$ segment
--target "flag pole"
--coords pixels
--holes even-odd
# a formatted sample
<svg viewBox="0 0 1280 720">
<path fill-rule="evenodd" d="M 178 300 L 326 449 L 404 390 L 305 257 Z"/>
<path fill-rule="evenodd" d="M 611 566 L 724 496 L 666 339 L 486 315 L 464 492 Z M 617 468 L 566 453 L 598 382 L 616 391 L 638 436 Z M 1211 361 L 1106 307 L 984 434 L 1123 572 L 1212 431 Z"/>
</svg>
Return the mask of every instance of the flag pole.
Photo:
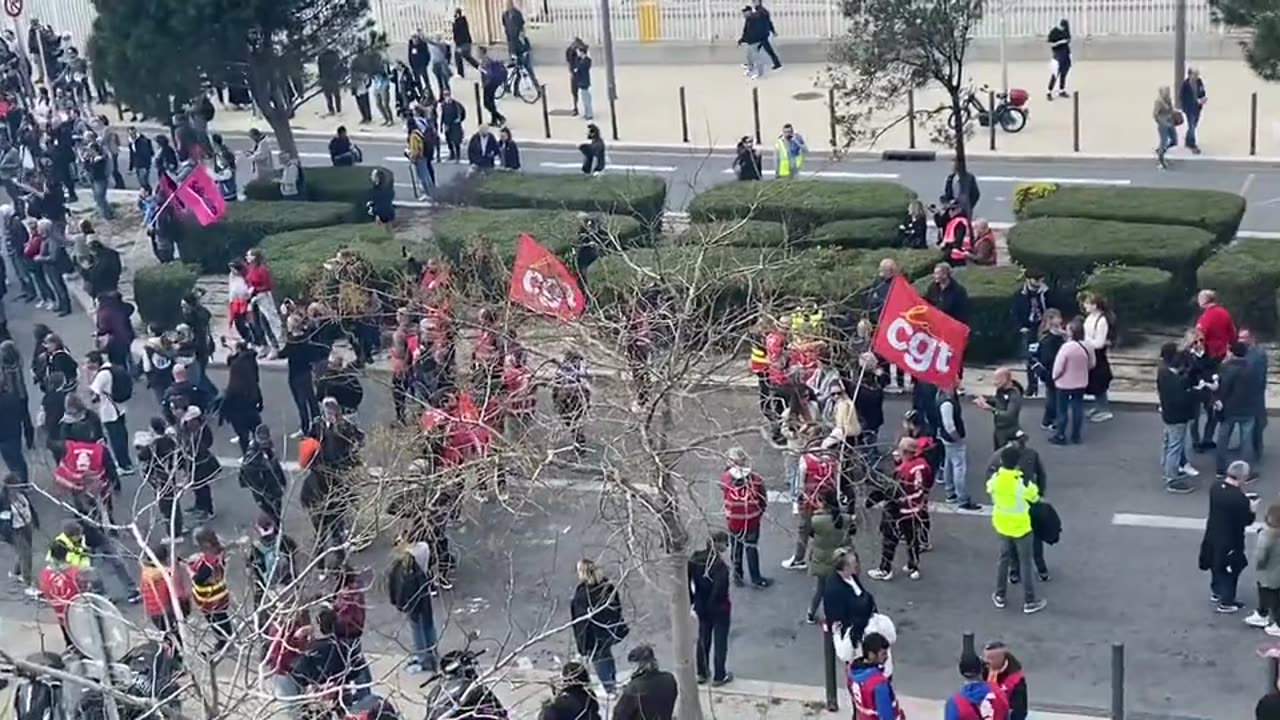
<svg viewBox="0 0 1280 720">
<path fill-rule="evenodd" d="M 151 222 L 147 225 L 147 229 L 153 227 L 162 213 L 174 199 L 177 193 L 176 189 L 168 195 L 164 203 L 157 209 L 152 218 Z"/>
</svg>

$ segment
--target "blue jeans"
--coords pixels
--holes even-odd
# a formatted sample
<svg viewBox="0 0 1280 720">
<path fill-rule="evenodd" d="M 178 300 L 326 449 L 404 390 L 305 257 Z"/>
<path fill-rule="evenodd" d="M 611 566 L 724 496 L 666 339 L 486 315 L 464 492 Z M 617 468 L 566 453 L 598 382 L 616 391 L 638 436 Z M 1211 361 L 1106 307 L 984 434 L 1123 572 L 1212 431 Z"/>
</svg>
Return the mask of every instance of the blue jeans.
<svg viewBox="0 0 1280 720">
<path fill-rule="evenodd" d="M 1215 458 L 1217 475 L 1225 475 L 1228 466 L 1227 453 L 1227 448 L 1234 429 L 1239 427 L 1240 447 L 1243 460 L 1253 466 L 1257 461 L 1252 440 L 1256 418 L 1252 416 L 1226 416 L 1222 420 L 1217 430 Z"/>
<path fill-rule="evenodd" d="M 593 102 L 590 88 L 586 87 L 579 87 L 578 92 L 582 114 L 584 120 L 589 120 L 593 119 Z"/>
<path fill-rule="evenodd" d="M 1042 426 L 1053 426 L 1056 424 L 1058 409 L 1057 405 L 1059 394 L 1052 382 L 1045 382 L 1044 387 L 1044 405 L 1041 422 Z"/>
<path fill-rule="evenodd" d="M 1164 424 L 1162 444 L 1162 475 L 1166 483 L 1170 483 L 1180 476 L 1180 470 L 1184 458 L 1186 438 L 1188 429 L 1187 423 Z"/>
<path fill-rule="evenodd" d="M 803 478 L 801 456 L 789 451 L 783 451 L 783 465 L 784 481 L 787 485 L 789 494 L 792 500 L 799 499 L 803 489 Z"/>
<path fill-rule="evenodd" d="M 433 187 L 431 169 L 429 161 L 424 157 L 413 161 L 413 165 L 414 171 L 419 183 L 422 194 L 426 196 Z"/>
<path fill-rule="evenodd" d="M 609 647 L 596 652 L 589 658 L 596 675 L 600 680 L 606 692 L 612 694 L 616 688 L 616 662 Z"/>
<path fill-rule="evenodd" d="M 1068 420 L 1070 420 L 1070 443 L 1080 443 L 1083 423 L 1083 405 L 1084 389 L 1057 389 L 1057 418 L 1054 437 L 1060 441 L 1065 440 L 1068 427 Z"/>
<path fill-rule="evenodd" d="M 967 448 L 964 442 L 950 443 L 944 441 L 942 444 L 944 449 L 943 480 L 948 496 L 955 496 L 961 504 L 966 504 L 971 501 L 967 489 Z"/>
<path fill-rule="evenodd" d="M 408 616 L 413 635 L 414 645 L 414 659 L 422 667 L 434 671 L 437 667 L 437 632 L 434 626 L 432 616 Z"/>
<path fill-rule="evenodd" d="M 95 202 L 99 212 L 104 219 L 108 220 L 113 219 L 113 212 L 107 198 L 108 182 L 105 180 L 95 180 L 92 184 L 92 190 Z"/>
<path fill-rule="evenodd" d="M 1158 143 L 1157 154 L 1158 158 L 1163 159 L 1168 149 L 1177 146 L 1177 131 L 1175 125 L 1162 126 L 1157 124 L 1158 138 Z"/>
<path fill-rule="evenodd" d="M 1186 123 L 1186 128 L 1184 138 L 1184 143 L 1187 148 L 1196 148 L 1198 144 L 1197 141 L 1197 129 L 1200 119 L 1200 112 L 1184 111 Z"/>
</svg>

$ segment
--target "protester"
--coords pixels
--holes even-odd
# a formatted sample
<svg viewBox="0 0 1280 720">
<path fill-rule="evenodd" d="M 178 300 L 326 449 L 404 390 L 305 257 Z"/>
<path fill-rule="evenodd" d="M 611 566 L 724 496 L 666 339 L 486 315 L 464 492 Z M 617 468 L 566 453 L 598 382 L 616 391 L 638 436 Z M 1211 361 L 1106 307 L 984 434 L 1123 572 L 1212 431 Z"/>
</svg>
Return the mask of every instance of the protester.
<svg viewBox="0 0 1280 720">
<path fill-rule="evenodd" d="M 89 578 L 90 571 L 87 557 L 76 553 L 66 544 L 55 538 L 49 548 L 45 567 L 42 571 L 39 581 L 39 594 L 50 606 L 62 633 L 67 650 L 71 651 L 75 646 L 68 631 L 67 614 L 70 605 L 81 593 Z"/>
<path fill-rule="evenodd" d="M 853 521 L 843 510 L 833 487 L 821 494 L 822 508 L 813 514 L 810 520 L 811 534 L 808 540 L 807 566 L 809 574 L 815 578 L 815 590 L 809 605 L 805 621 L 809 624 L 816 624 L 818 608 L 824 597 L 827 583 L 831 582 L 836 572 L 835 551 L 847 546 L 853 531 Z"/>
<path fill-rule="evenodd" d="M 881 633 L 869 632 L 860 640 L 861 655 L 850 664 L 848 671 L 848 685 L 856 720 L 864 718 L 900 718 L 905 717 L 900 707 L 890 678 L 885 671 L 885 664 L 889 661 L 890 643 Z"/>
<path fill-rule="evenodd" d="M 1248 565 L 1245 550 L 1244 532 L 1254 521 L 1258 501 L 1256 495 L 1246 495 L 1240 487 L 1249 480 L 1251 469 L 1247 462 L 1237 461 L 1228 466 L 1225 477 L 1218 478 L 1210 492 L 1209 513 L 1199 552 L 1199 568 L 1211 572 L 1210 598 L 1216 605 L 1216 612 L 1226 614 L 1235 613 L 1244 607 L 1237 601 L 1236 593 L 1239 576 Z"/>
<path fill-rule="evenodd" d="M 199 528 L 194 536 L 199 552 L 188 559 L 187 564 L 190 570 L 192 596 L 217 637 L 213 653 L 218 653 L 232 640 L 233 632 L 230 610 L 230 593 L 228 588 L 225 550 L 221 540 L 211 527 Z"/>
<path fill-rule="evenodd" d="M 144 612 L 152 625 L 166 636 L 173 645 L 181 648 L 182 642 L 180 626 L 190 614 L 191 594 L 192 590 L 191 579 L 187 565 L 180 560 L 172 561 L 169 546 L 163 543 L 155 543 L 142 557 L 142 568 L 140 585 Z"/>
<path fill-rule="evenodd" d="M 1186 443 L 1188 425 L 1194 417 L 1196 403 L 1190 384 L 1190 373 L 1176 344 L 1170 342 L 1163 345 L 1160 352 L 1160 365 L 1157 371 L 1156 386 L 1160 414 L 1164 425 L 1162 444 L 1162 475 L 1166 491 L 1173 494 L 1186 494 L 1194 491 L 1194 487 L 1186 481 L 1184 470 Z"/>
<path fill-rule="evenodd" d="M 920 456 L 916 439 L 905 437 L 899 441 L 896 455 L 898 462 L 893 475 L 897 485 L 886 491 L 881 519 L 882 558 L 879 567 L 868 571 L 868 576 L 877 580 L 887 581 L 893 578 L 893 561 L 900 541 L 907 544 L 907 563 L 902 570 L 912 580 L 920 580 L 919 562 L 925 536 L 923 520 L 928 491 L 933 485 L 932 469 L 924 458 Z"/>
<path fill-rule="evenodd" d="M 980 510 L 981 506 L 974 502 L 968 492 L 967 483 L 967 434 L 962 411 L 962 403 L 955 388 L 947 390 L 939 388 L 936 394 L 935 408 L 933 414 L 937 421 L 934 425 L 944 451 L 944 458 L 942 479 L 947 492 L 946 501 L 961 510 L 970 511 Z"/>
<path fill-rule="evenodd" d="M 435 672 L 438 666 L 436 647 L 438 641 L 431 599 L 429 568 L 429 556 L 424 564 L 415 554 L 415 545 L 407 542 L 402 538 L 398 544 L 388 576 L 388 593 L 391 604 L 406 617 L 412 632 L 414 652 L 406 669 L 409 673 Z"/>
<path fill-rule="evenodd" d="M 997 450 L 1012 440 L 1021 430 L 1019 417 L 1025 394 L 1021 385 L 1014 379 L 1012 369 L 1000 366 L 993 374 L 996 392 L 991 397 L 981 396 L 975 397 L 975 403 L 978 407 L 991 413 L 993 426 L 993 448 Z"/>
<path fill-rule="evenodd" d="M 578 584 L 570 604 L 575 644 L 579 657 L 591 663 L 607 695 L 612 696 L 616 694 L 616 666 L 611 649 L 629 635 L 629 629 L 623 619 L 620 593 L 614 584 L 607 579 L 592 560 L 584 559 L 577 563 Z"/>
<path fill-rule="evenodd" d="M 1018 455 L 1017 466 L 1022 475 L 1024 482 L 1035 485 L 1042 501 L 1047 493 L 1047 474 L 1039 453 L 1029 445 L 1029 439 L 1026 433 L 1021 430 L 1010 439 L 1008 444 L 997 449 L 986 467 L 988 476 L 993 475 L 1001 469 L 1001 458 L 1005 448 L 1014 448 Z M 1037 512 L 1033 507 L 1032 512 L 1033 530 L 1032 537 L 1034 562 L 1040 582 L 1049 582 L 1050 576 L 1044 556 L 1044 544 L 1037 518 Z M 1017 546 L 1011 548 L 1009 579 L 1010 584 L 1019 584 L 1021 577 L 1021 568 L 1018 558 Z"/>
<path fill-rule="evenodd" d="M 1243 460 L 1252 467 L 1258 463 L 1253 440 L 1256 420 L 1258 398 L 1265 397 L 1266 386 L 1257 382 L 1258 378 L 1246 364 L 1245 357 L 1248 352 L 1248 345 L 1235 340 L 1230 347 L 1230 354 L 1220 368 L 1220 383 L 1215 395 L 1215 409 L 1222 418 L 1216 435 L 1215 469 L 1220 480 L 1226 472 L 1228 448 L 1234 431 L 1238 429 L 1238 438 Z M 1254 471 L 1245 482 L 1252 482 L 1257 476 Z"/>
<path fill-rule="evenodd" d="M 184 412 L 177 427 L 176 434 L 180 477 L 188 483 L 183 489 L 193 491 L 194 503 L 189 513 L 203 523 L 208 523 L 216 517 L 213 503 L 212 484 L 221 470 L 219 461 L 213 452 L 213 433 L 199 407 L 190 406 Z"/>
<path fill-rule="evenodd" d="M 744 585 L 743 560 L 744 554 L 753 587 L 762 589 L 771 586 L 772 580 L 761 576 L 758 547 L 762 518 L 767 508 L 768 502 L 763 479 L 750 468 L 750 459 L 741 447 L 732 447 L 727 454 L 728 464 L 721 476 L 720 484 L 724 499 L 725 517 L 730 540 L 734 584 L 740 587 Z"/>
<path fill-rule="evenodd" d="M 305 567 L 302 563 L 297 542 L 290 536 L 282 532 L 277 520 L 268 514 L 262 514 L 256 521 L 248 554 L 248 566 L 255 606 L 260 607 L 265 596 L 291 584 Z"/>
<path fill-rule="evenodd" d="M 991 685 L 999 688 L 999 694 L 1003 695 L 1009 706 L 1009 720 L 1028 720 L 1029 696 L 1025 675 L 1021 664 L 1002 641 L 990 641 L 983 648 L 983 658 L 987 682 Z"/>
<path fill-rule="evenodd" d="M 996 589 L 992 596 L 993 605 L 1001 609 L 1005 607 L 1007 583 L 1015 554 L 1019 564 L 1018 573 L 1022 581 L 1024 596 L 1023 613 L 1035 614 L 1047 607 L 1047 600 L 1037 597 L 1034 578 L 1031 574 L 1034 554 L 1030 505 L 1039 501 L 1039 488 L 1025 478 L 1019 466 L 1020 454 L 1017 448 L 1006 446 L 1000 453 L 1000 467 L 987 483 L 987 491 L 992 499 L 992 523 L 1001 542 L 1000 558 L 997 567 Z"/>
<path fill-rule="evenodd" d="M 715 531 L 708 540 L 706 548 L 693 553 L 688 563 L 688 573 L 690 602 L 698 622 L 698 634 L 696 658 L 697 674 L 700 683 L 710 681 L 713 686 L 721 686 L 733 681 L 733 676 L 726 668 L 731 620 L 730 571 L 722 556 L 729 546 L 729 534 L 723 531 Z M 711 656 L 714 645 L 713 663 Z"/>
<path fill-rule="evenodd" d="M 516 171 L 521 169 L 522 165 L 519 146 L 513 138 L 512 133 L 509 127 L 500 128 L 497 148 L 498 152 L 497 157 L 498 165 L 502 170 Z"/>
<path fill-rule="evenodd" d="M 1195 326 L 1203 339 L 1205 355 L 1215 363 L 1221 363 L 1227 356 L 1231 343 L 1237 340 L 1237 330 L 1229 311 L 1218 303 L 1216 292 L 1205 288 L 1197 293 L 1197 304 L 1201 311 Z"/>
<path fill-rule="evenodd" d="M 184 514 L 178 503 L 180 481 L 177 475 L 178 464 L 177 441 L 162 418 L 152 418 L 149 423 L 150 429 L 135 433 L 134 446 L 142 472 L 143 481 L 155 492 L 157 513 L 165 538 L 177 539 L 185 535 Z"/>
<path fill-rule="evenodd" d="M 959 691 L 948 698 L 944 707 L 944 720 L 1003 720 L 1008 717 L 1009 707 L 1007 699 L 983 678 L 983 661 L 975 654 L 967 651 L 961 657 L 958 664 L 960 675 L 965 682 Z"/>
<path fill-rule="evenodd" d="M 775 173 L 777 178 L 782 179 L 796 176 L 802 171 L 808 150 L 804 137 L 795 131 L 791 123 L 783 124 L 781 133 L 775 143 Z"/>
<path fill-rule="evenodd" d="M 352 167 L 358 162 L 358 149 L 352 141 L 345 126 L 337 126 L 336 135 L 329 140 L 328 149 L 331 162 L 334 167 Z"/>
<path fill-rule="evenodd" d="M 802 489 L 798 499 L 793 504 L 793 512 L 797 520 L 796 540 L 792 556 L 782 562 L 781 567 L 790 570 L 807 570 L 806 555 L 808 539 L 812 532 L 811 523 L 812 515 L 824 508 L 824 499 L 827 493 L 838 495 L 836 476 L 837 468 L 837 455 L 831 450 L 823 447 L 819 444 L 813 442 L 801 458 L 802 476 Z"/>
<path fill-rule="evenodd" d="M 102 423 L 113 459 L 120 474 L 128 476 L 135 472 L 129 450 L 129 437 L 126 419 L 125 403 L 132 397 L 132 378 L 126 368 L 115 365 L 100 352 L 95 350 L 86 355 L 86 368 L 91 378 L 90 391 L 93 404 Z"/>
<path fill-rule="evenodd" d="M 659 669 L 654 650 L 650 645 L 644 644 L 634 648 L 628 653 L 627 660 L 636 666 L 630 679 L 619 694 L 613 711 L 612 720 L 673 720 L 679 690 L 675 677 L 669 672 Z"/>
</svg>

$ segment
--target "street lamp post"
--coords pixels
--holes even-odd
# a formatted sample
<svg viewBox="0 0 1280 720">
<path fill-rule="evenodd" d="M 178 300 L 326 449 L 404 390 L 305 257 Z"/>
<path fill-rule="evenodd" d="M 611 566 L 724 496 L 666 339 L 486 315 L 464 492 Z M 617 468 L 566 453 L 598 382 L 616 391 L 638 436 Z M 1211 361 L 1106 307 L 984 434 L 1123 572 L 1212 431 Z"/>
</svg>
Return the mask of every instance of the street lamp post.
<svg viewBox="0 0 1280 720">
<path fill-rule="evenodd" d="M 1001 83 L 1003 92 L 1007 95 L 1009 91 L 1009 86 L 1007 52 L 1007 37 L 1006 4 L 1007 0 L 999 0 L 999 5 L 998 9 L 999 17 L 999 53 L 1001 68 Z"/>
<path fill-rule="evenodd" d="M 1181 83 L 1186 74 L 1186 45 L 1187 23 L 1187 0 L 1177 0 L 1175 5 L 1174 68 L 1175 79 L 1171 87 L 1175 101 L 1177 100 Z"/>
<path fill-rule="evenodd" d="M 616 101 L 617 97 L 613 34 L 611 16 L 610 0 L 600 0 L 600 7 L 606 69 L 607 93 L 607 100 Z"/>
</svg>

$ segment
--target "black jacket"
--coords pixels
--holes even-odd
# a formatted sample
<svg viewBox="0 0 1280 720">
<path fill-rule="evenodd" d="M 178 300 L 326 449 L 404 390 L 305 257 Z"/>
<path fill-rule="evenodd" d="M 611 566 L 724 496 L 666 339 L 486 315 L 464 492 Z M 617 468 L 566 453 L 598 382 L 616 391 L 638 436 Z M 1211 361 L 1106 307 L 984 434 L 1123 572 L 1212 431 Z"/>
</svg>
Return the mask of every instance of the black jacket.
<svg viewBox="0 0 1280 720">
<path fill-rule="evenodd" d="M 424 38 L 414 36 L 410 38 L 408 42 L 408 64 L 412 69 L 420 71 L 424 70 L 429 66 L 430 60 L 430 54 L 427 42 Z"/>
<path fill-rule="evenodd" d="M 638 670 L 620 692 L 614 710 L 612 720 L 673 720 L 678 688 L 674 675 L 655 667 Z"/>
<path fill-rule="evenodd" d="M 329 423 L 323 418 L 316 418 L 308 435 L 321 443 L 315 462 L 317 466 L 326 470 L 341 470 L 353 467 L 358 463 L 358 453 L 365 440 L 364 433 L 354 424 L 344 418 L 339 419 L 333 423 Z"/>
<path fill-rule="evenodd" d="M 594 585 L 579 582 L 570 606 L 571 616 L 574 620 L 573 633 L 578 653 L 585 657 L 592 657 L 610 648 L 626 636 L 625 626 L 622 616 L 620 597 L 614 585 L 606 580 Z"/>
<path fill-rule="evenodd" d="M 1193 419 L 1195 414 L 1195 398 L 1190 387 L 1190 378 L 1187 371 L 1178 371 L 1163 362 L 1157 372 L 1157 391 L 1161 417 L 1164 423 L 1169 424 L 1187 423 Z"/>
<path fill-rule="evenodd" d="M 308 689 L 346 680 L 352 669 L 364 666 L 363 660 L 359 658 L 359 649 L 346 642 L 330 637 L 313 639 L 306 653 L 296 659 L 289 673 L 304 691 Z"/>
<path fill-rule="evenodd" d="M 690 585 L 690 600 L 695 613 L 703 618 L 729 614 L 731 610 L 730 593 L 730 574 L 728 566 L 718 553 L 714 555 L 707 550 L 701 550 L 693 553 L 688 564 L 688 577 Z"/>
<path fill-rule="evenodd" d="M 1243 359 L 1229 356 L 1220 367 L 1220 384 L 1215 398 L 1222 403 L 1222 416 L 1226 418 L 1235 417 L 1250 417 L 1254 415 L 1258 395 L 1264 392 L 1264 388 L 1258 386 L 1256 379 L 1244 363 Z"/>
<path fill-rule="evenodd" d="M 1022 446 L 1020 450 L 1017 468 L 1022 471 L 1024 480 L 1035 484 L 1043 497 L 1047 492 L 1047 474 L 1037 450 L 1029 446 Z M 987 465 L 987 477 L 993 475 L 1000 467 L 1000 459 L 1002 448 L 997 448 Z"/>
<path fill-rule="evenodd" d="M 287 484 L 287 479 L 277 457 L 272 450 L 250 449 L 241 465 L 238 479 L 240 486 L 250 490 L 254 495 L 266 498 L 282 498 Z"/>
<path fill-rule="evenodd" d="M 226 418 L 251 415 L 262 410 L 263 402 L 260 386 L 257 356 L 253 350 L 246 349 L 238 352 L 228 358 L 229 375 L 220 408 L 220 414 Z"/>
<path fill-rule="evenodd" d="M 482 137 L 480 133 L 474 133 L 468 142 L 467 159 L 469 164 L 480 169 L 493 169 L 499 152 L 497 139 L 491 135 L 486 139 Z"/>
<path fill-rule="evenodd" d="M 543 706 L 539 716 L 539 720 L 601 720 L 601 714 L 598 701 L 588 689 L 578 685 L 574 685 L 563 689 L 550 701 Z"/>
<path fill-rule="evenodd" d="M 388 593 L 391 604 L 399 611 L 415 618 L 424 618 L 430 622 L 432 618 L 432 606 L 430 592 L 430 580 L 411 553 L 403 552 L 397 557 L 388 572 Z"/>
<path fill-rule="evenodd" d="M 876 601 L 860 578 L 857 582 L 862 591 L 860 595 L 842 578 L 833 574 L 826 584 L 823 596 L 824 615 L 829 622 L 838 623 L 855 638 L 861 637 L 871 617 L 877 610 Z"/>
<path fill-rule="evenodd" d="M 149 170 L 152 166 L 154 155 L 154 149 L 151 140 L 144 135 L 140 135 L 135 139 L 130 141 L 129 146 L 130 153 L 129 162 L 129 170 Z"/>
<path fill-rule="evenodd" d="M 316 378 L 316 393 L 318 398 L 332 397 L 336 400 L 343 411 L 349 414 L 358 410 L 363 400 L 364 392 L 357 374 L 350 369 L 341 369 L 327 368 Z"/>
<path fill-rule="evenodd" d="M 513 140 L 499 140 L 498 145 L 498 158 L 501 168 L 509 170 L 519 170 L 521 167 L 521 159 L 518 144 Z"/>
<path fill-rule="evenodd" d="M 739 180 L 744 181 L 760 180 L 762 176 L 762 162 L 760 153 L 751 148 L 743 146 L 738 148 L 733 167 Z"/>
<path fill-rule="evenodd" d="M 927 301 L 952 318 L 962 323 L 968 323 L 969 313 L 969 300 L 966 289 L 953 278 L 946 288 L 941 287 L 937 282 L 930 282 L 925 297 Z"/>
<path fill-rule="evenodd" d="M 34 429 L 28 407 L 27 398 L 22 396 L 15 392 L 0 392 L 0 441 L 9 441 L 24 440 L 27 448 L 32 449 L 34 441 Z"/>
<path fill-rule="evenodd" d="M 460 47 L 466 45 L 471 45 L 473 42 L 468 19 L 464 16 L 455 16 L 452 25 L 452 34 L 454 45 Z"/>
<path fill-rule="evenodd" d="M 1248 566 L 1245 556 L 1245 530 L 1256 518 L 1250 507 L 1249 499 L 1240 488 L 1218 480 L 1211 488 L 1209 512 L 1199 554 L 1199 566 L 1201 570 L 1230 570 L 1238 572 Z"/>
<path fill-rule="evenodd" d="M 980 191 L 975 175 L 967 172 L 962 176 L 958 178 L 956 172 L 951 172 L 944 181 L 944 190 L 941 198 L 944 202 L 955 200 L 959 202 L 966 215 L 970 214 L 980 199 Z"/>
<path fill-rule="evenodd" d="M 1037 332 L 1047 306 L 1046 300 L 1047 290 L 1042 290 L 1034 293 L 1030 292 L 1025 283 L 1013 297 L 1012 317 L 1015 327 L 1025 329 L 1033 333 Z"/>
<path fill-rule="evenodd" d="M 1029 696 L 1025 674 L 1023 678 L 1008 695 L 1009 709 L 1009 720 L 1027 720 L 1029 709 Z M 1020 662 L 1010 653 L 1006 658 L 1006 667 L 998 676 L 998 680 L 1002 680 L 1015 672 L 1023 671 Z"/>
</svg>

